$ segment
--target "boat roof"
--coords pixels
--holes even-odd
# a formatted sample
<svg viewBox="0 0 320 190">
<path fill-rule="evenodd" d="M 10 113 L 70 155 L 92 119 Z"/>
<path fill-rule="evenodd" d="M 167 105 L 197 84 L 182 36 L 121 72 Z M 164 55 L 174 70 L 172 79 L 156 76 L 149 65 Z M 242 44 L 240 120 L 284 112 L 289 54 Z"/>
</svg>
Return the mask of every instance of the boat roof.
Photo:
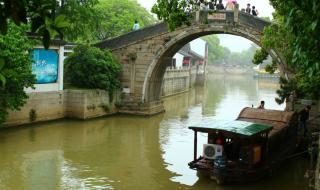
<svg viewBox="0 0 320 190">
<path fill-rule="evenodd" d="M 204 132 L 220 132 L 218 131 L 230 133 L 237 134 L 248 137 L 254 136 L 272 130 L 273 127 L 271 125 L 255 123 L 254 122 L 240 121 L 237 120 L 233 121 L 226 121 L 213 120 L 209 121 L 204 121 L 200 123 L 195 126 L 190 126 L 189 129 L 191 129 L 195 131 Z"/>
</svg>

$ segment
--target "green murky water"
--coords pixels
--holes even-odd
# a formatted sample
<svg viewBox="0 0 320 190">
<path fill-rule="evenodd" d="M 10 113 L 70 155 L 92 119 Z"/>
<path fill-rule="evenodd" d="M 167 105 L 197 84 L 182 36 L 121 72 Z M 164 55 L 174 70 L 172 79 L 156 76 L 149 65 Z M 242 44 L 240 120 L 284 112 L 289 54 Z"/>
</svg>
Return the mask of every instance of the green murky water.
<svg viewBox="0 0 320 190">
<path fill-rule="evenodd" d="M 307 182 L 302 178 L 308 166 L 308 160 L 302 157 L 287 161 L 276 170 L 274 177 L 249 184 L 237 184 L 221 186 L 217 186 L 215 182 L 205 177 L 198 178 L 196 172 L 188 168 L 187 163 L 193 159 L 193 132 L 186 128 L 206 117 L 212 117 L 220 119 L 235 119 L 242 108 L 246 106 L 257 105 L 261 99 L 266 100 L 266 108 L 279 109 L 284 109 L 274 102 L 275 92 L 277 85 L 275 81 L 261 80 L 255 80 L 249 76 L 209 76 L 205 87 L 192 89 L 189 93 L 165 99 L 166 113 L 149 118 L 124 116 L 115 116 L 85 121 L 77 121 L 65 120 L 39 124 L 31 127 L 0 130 L 0 190 L 27 190 L 82 189 L 158 190 L 184 189 L 205 190 L 301 190 L 305 189 Z M 200 146 L 205 141 L 205 137 L 200 135 Z"/>
</svg>

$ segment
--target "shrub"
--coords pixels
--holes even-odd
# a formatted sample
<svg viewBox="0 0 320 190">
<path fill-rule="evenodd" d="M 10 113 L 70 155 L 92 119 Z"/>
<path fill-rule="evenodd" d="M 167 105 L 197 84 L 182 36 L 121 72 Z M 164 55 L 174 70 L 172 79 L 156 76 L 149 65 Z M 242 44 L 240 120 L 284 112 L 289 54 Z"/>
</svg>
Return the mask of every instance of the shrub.
<svg viewBox="0 0 320 190">
<path fill-rule="evenodd" d="M 5 35 L 0 35 L 0 124 L 4 122 L 8 113 L 8 110 L 19 110 L 21 106 L 25 104 L 28 97 L 23 88 L 33 87 L 34 76 L 32 73 L 32 62 L 29 53 L 32 49 L 35 42 L 27 38 L 25 34 L 26 26 L 22 25 L 21 26 L 17 26 L 12 23 L 9 23 L 8 33 Z"/>
<path fill-rule="evenodd" d="M 101 89 L 109 91 L 111 93 L 116 89 L 120 88 L 120 83 L 118 79 L 119 74 L 121 70 L 121 66 L 114 57 L 111 52 L 102 50 L 88 45 L 79 45 L 74 49 L 74 53 L 69 56 L 66 60 L 65 65 L 65 76 L 66 82 L 70 83 L 74 86 L 82 88 L 97 89 Z"/>
</svg>

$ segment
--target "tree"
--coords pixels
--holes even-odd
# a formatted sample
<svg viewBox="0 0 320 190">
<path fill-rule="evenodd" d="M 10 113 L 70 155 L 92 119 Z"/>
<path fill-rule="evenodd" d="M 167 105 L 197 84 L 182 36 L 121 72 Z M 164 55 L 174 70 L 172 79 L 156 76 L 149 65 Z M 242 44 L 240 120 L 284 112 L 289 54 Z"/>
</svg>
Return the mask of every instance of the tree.
<svg viewBox="0 0 320 190">
<path fill-rule="evenodd" d="M 320 86 L 320 81 L 318 76 L 320 75 L 320 52 L 316 50 L 320 47 L 319 39 L 320 25 L 320 13 L 317 11 L 320 7 L 320 2 L 316 0 L 299 1 L 291 0 L 284 2 L 280 0 L 272 0 L 270 1 L 276 10 L 274 22 L 275 23 L 265 29 L 264 36 L 262 41 L 263 47 L 268 48 L 272 47 L 284 57 L 290 69 L 294 71 L 295 76 L 287 82 L 295 81 L 295 94 L 300 95 L 300 97 L 319 98 L 320 94 L 319 90 Z"/>
<path fill-rule="evenodd" d="M 136 0 L 121 0 L 123 1 L 115 0 L 101 0 L 94 8 L 95 13 L 98 15 L 99 19 L 95 29 L 93 30 L 91 35 L 93 40 L 101 40 L 109 38 L 115 37 L 128 32 L 132 30 L 132 27 L 135 20 L 139 21 L 140 27 L 148 26 L 155 23 L 155 18 L 144 8 L 139 5 Z"/>
<path fill-rule="evenodd" d="M 206 36 L 201 38 L 206 41 L 208 44 L 208 63 L 211 64 L 219 64 L 223 63 L 225 56 L 226 52 L 227 53 L 225 48 L 224 47 L 220 45 L 220 41 L 218 37 L 215 35 L 209 35 L 211 36 Z"/>
<path fill-rule="evenodd" d="M 192 13 L 197 9 L 197 6 L 195 6 L 197 1 L 195 0 L 157 0 L 157 3 L 153 6 L 151 12 L 157 14 L 159 20 L 163 20 L 163 21 L 167 22 L 168 25 L 170 30 L 173 30 L 178 27 L 184 24 L 190 25 L 191 24 L 189 20 L 189 17 L 190 19 Z"/>
<path fill-rule="evenodd" d="M 33 86 L 34 76 L 32 73 L 31 63 L 31 59 L 28 53 L 33 49 L 34 42 L 27 38 L 25 34 L 26 26 L 23 25 L 19 27 L 12 23 L 9 23 L 8 28 L 8 35 L 0 35 L 0 83 L 3 83 L 0 86 L 0 124 L 4 122 L 9 110 L 17 110 L 25 103 L 27 98 L 27 94 L 25 93 L 24 88 L 31 87 Z"/>
<path fill-rule="evenodd" d="M 98 0 L 61 0 L 60 3 L 56 6 L 55 15 L 64 15 L 67 19 L 69 24 L 64 30 L 64 34 L 65 40 L 75 42 L 84 42 L 88 40 L 92 40 L 91 37 L 91 33 L 95 31 L 102 19 L 94 8 L 99 2 Z"/>
<path fill-rule="evenodd" d="M 36 1 L 32 0 L 10 1 L 4 0 L 0 0 L 0 30 L 3 35 L 7 33 L 9 20 L 13 21 L 16 25 L 25 24 L 30 24 L 31 28 L 31 32 L 35 32 L 42 36 L 44 47 L 48 48 L 50 43 L 50 39 L 55 37 L 58 35 L 63 39 L 63 31 L 67 26 L 66 17 L 62 15 L 56 15 L 56 8 L 59 4 L 59 1 L 51 0 L 38 0 Z"/>
<path fill-rule="evenodd" d="M 116 89 L 120 87 L 120 83 L 118 79 L 121 70 L 121 66 L 109 51 L 105 51 L 88 45 L 81 45 L 74 48 L 74 53 L 69 56 L 65 61 L 66 81 L 77 87 L 84 88 L 94 89 L 96 88 L 106 90 L 112 93 Z"/>
</svg>

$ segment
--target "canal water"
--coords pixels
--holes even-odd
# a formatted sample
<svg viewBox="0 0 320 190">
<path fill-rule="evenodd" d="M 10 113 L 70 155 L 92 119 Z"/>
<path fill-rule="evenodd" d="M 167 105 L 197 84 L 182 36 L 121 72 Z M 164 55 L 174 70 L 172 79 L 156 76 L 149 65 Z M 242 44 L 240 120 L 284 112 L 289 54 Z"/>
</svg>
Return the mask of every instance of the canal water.
<svg viewBox="0 0 320 190">
<path fill-rule="evenodd" d="M 306 189 L 307 182 L 303 177 L 308 167 L 308 160 L 304 157 L 292 159 L 281 164 L 275 171 L 273 177 L 264 179 L 250 184 L 235 184 L 219 186 L 213 181 L 204 176 L 197 176 L 196 172 L 188 168 L 187 163 L 193 159 L 193 132 L 187 127 L 195 124 L 203 119 L 210 118 L 231 120 L 235 119 L 243 107 L 257 106 L 261 100 L 265 100 L 266 108 L 275 109 L 285 108 L 274 103 L 275 91 L 278 87 L 277 82 L 273 80 L 261 80 L 254 79 L 250 76 L 221 76 L 208 76 L 205 87 L 193 89 L 188 93 L 164 99 L 166 113 L 151 117 L 114 116 L 84 121 L 65 120 L 43 123 L 28 127 L 0 130 L 0 190 L 28 190 L 83 189 L 108 189 L 131 190 L 172 190 L 176 189 L 207 190 L 298 190 Z M 200 135 L 198 155 L 201 155 L 201 142 L 205 142 L 205 136 Z"/>
</svg>

